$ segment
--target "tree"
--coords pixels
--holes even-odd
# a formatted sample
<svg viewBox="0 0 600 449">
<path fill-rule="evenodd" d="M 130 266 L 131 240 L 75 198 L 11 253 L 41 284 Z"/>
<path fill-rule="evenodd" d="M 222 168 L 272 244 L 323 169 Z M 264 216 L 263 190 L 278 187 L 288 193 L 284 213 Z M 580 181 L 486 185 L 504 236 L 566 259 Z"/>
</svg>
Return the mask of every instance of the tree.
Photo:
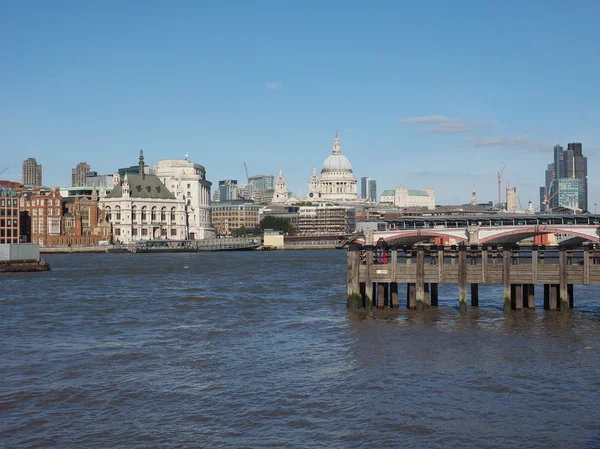
<svg viewBox="0 0 600 449">
<path fill-rule="evenodd" d="M 262 219 L 260 223 L 257 227 L 255 231 L 260 234 L 264 234 L 265 229 L 269 229 L 279 231 L 286 233 L 290 233 L 294 230 L 291 223 L 288 219 L 271 216 L 267 216 Z"/>
<path fill-rule="evenodd" d="M 241 225 L 236 231 L 236 236 L 238 237 L 242 237 L 246 235 L 247 234 L 247 230 L 245 226 L 243 225 Z"/>
</svg>

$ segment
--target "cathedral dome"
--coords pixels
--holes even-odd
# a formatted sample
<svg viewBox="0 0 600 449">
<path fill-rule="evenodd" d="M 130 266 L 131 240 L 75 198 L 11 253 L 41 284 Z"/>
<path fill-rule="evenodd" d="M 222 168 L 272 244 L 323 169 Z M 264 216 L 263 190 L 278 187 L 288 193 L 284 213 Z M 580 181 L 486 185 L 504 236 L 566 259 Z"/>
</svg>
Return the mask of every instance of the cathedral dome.
<svg viewBox="0 0 600 449">
<path fill-rule="evenodd" d="M 349 160 L 343 155 L 341 153 L 340 145 L 338 136 L 336 131 L 336 136 L 334 140 L 332 153 L 324 162 L 322 168 L 321 173 L 339 172 L 346 173 L 352 173 L 352 168 Z"/>
</svg>

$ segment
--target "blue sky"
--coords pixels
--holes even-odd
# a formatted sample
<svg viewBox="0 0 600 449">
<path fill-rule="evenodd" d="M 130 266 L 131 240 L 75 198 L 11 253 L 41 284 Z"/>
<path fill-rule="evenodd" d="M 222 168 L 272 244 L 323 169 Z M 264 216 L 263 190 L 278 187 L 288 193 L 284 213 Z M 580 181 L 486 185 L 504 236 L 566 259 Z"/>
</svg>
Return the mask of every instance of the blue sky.
<svg viewBox="0 0 600 449">
<path fill-rule="evenodd" d="M 144 149 L 147 162 L 190 155 L 190 159 L 206 166 L 208 179 L 244 178 L 244 161 L 252 174 L 277 172 L 282 166 L 290 191 L 304 195 L 313 165 L 319 167 L 330 153 L 335 130 L 339 129 L 342 152 L 351 160 L 356 177 L 369 176 L 378 180 L 378 192 L 400 185 L 435 188 L 438 204 L 469 202 L 474 183 L 481 201 L 497 198 L 496 173 L 505 165 L 503 184 L 514 184 L 523 204 L 530 198 L 538 205 L 538 189 L 551 158 L 554 139 L 565 146 L 570 141 L 582 141 L 589 168 L 590 204 L 599 200 L 600 110 L 600 1 L 573 1 L 358 2 L 348 1 L 133 2 L 5 2 L 0 21 L 0 168 L 11 167 L 2 177 L 18 179 L 23 158 L 34 157 L 43 164 L 45 185 L 70 185 L 70 169 L 83 160 L 102 174 L 136 163 L 140 147 Z"/>
</svg>

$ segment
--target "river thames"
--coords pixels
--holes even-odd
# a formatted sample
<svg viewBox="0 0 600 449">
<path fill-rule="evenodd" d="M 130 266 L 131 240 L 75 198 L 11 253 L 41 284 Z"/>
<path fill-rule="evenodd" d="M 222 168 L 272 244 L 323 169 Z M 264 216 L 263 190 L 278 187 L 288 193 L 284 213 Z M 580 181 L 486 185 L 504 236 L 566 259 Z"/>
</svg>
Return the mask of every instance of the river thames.
<svg viewBox="0 0 600 449">
<path fill-rule="evenodd" d="M 374 311 L 371 315 L 346 309 L 346 251 L 279 251 L 214 253 L 66 255 L 46 256 L 54 270 L 46 273 L 5 274 L 0 277 L 0 417 L 0 448 L 260 448 L 271 447 L 308 448 L 438 448 L 600 448 L 600 288 L 575 286 L 575 309 L 567 313 L 544 311 L 538 286 L 536 309 L 503 314 L 501 286 L 480 286 L 480 308 L 458 314 L 458 286 L 440 285 L 440 307 L 423 312 L 400 310 Z"/>
</svg>

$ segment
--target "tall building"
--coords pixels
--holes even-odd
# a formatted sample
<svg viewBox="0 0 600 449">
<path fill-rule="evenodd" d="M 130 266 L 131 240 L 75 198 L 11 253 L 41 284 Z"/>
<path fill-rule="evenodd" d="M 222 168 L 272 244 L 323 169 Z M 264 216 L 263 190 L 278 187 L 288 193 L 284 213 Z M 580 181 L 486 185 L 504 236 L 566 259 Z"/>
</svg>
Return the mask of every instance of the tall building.
<svg viewBox="0 0 600 449">
<path fill-rule="evenodd" d="M 368 177 L 361 177 L 361 198 L 365 200 L 377 202 L 377 194 L 376 181 Z"/>
<path fill-rule="evenodd" d="M 510 185 L 506 187 L 506 210 L 509 212 L 515 212 L 517 209 L 517 202 L 516 187 Z"/>
<path fill-rule="evenodd" d="M 218 186 L 219 194 L 219 201 L 230 201 L 238 199 L 237 188 L 237 180 L 226 179 L 226 180 L 219 181 L 219 188 Z"/>
<path fill-rule="evenodd" d="M 587 210 L 580 206 L 584 200 L 584 184 L 582 179 L 576 178 L 561 178 L 558 182 L 558 189 L 557 194 L 558 202 L 557 206 L 565 208 Z"/>
<path fill-rule="evenodd" d="M 13 243 L 19 243 L 20 216 L 19 203 L 17 197 L 17 191 L 7 186 L 0 185 L 0 244 Z"/>
<path fill-rule="evenodd" d="M 76 167 L 72 169 L 72 187 L 86 186 L 86 177 L 88 173 L 91 169 L 90 165 L 86 162 L 79 162 Z"/>
<path fill-rule="evenodd" d="M 23 162 L 22 169 L 22 179 L 23 185 L 27 186 L 40 187 L 42 184 L 42 164 L 37 164 L 36 158 L 28 158 Z"/>
<path fill-rule="evenodd" d="M 587 171 L 587 157 L 584 157 L 582 153 L 582 143 L 569 143 L 567 151 L 563 151 L 563 156 L 564 172 L 562 178 L 572 179 L 576 178 L 581 180 L 582 188 L 583 190 L 581 200 L 578 206 L 581 210 L 588 211 L 588 194 Z"/>
<path fill-rule="evenodd" d="M 265 174 L 261 175 L 255 175 L 248 178 L 249 183 L 254 185 L 255 189 L 262 193 L 268 190 L 273 190 L 274 188 L 275 177 L 271 174 Z"/>
<path fill-rule="evenodd" d="M 554 161 L 555 179 L 559 179 L 564 177 L 563 152 L 563 147 L 559 145 L 554 145 Z"/>
</svg>

